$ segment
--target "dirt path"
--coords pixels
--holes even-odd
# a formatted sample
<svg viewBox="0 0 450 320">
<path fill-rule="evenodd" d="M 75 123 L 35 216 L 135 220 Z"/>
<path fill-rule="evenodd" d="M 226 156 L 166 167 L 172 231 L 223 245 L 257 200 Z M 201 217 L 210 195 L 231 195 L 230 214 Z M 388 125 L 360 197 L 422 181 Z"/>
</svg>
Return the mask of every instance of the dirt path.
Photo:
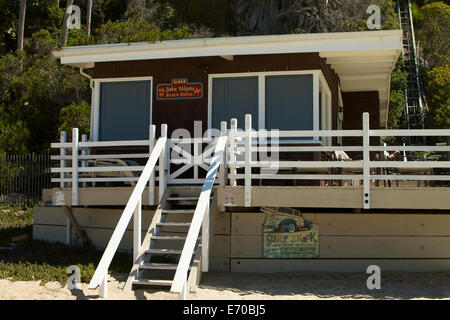
<svg viewBox="0 0 450 320">
<path fill-rule="evenodd" d="M 267 275 L 212 272 L 204 275 L 201 284 L 196 293 L 189 296 L 190 299 L 226 299 L 230 300 L 253 299 L 371 299 L 450 299 L 450 273 L 418 273 L 386 272 L 382 274 L 381 290 L 368 290 L 366 286 L 367 274 L 343 273 L 332 273 L 296 272 Z M 98 290 L 87 290 L 87 284 L 82 284 L 82 289 L 71 291 L 57 283 L 48 283 L 44 286 L 40 286 L 38 281 L 28 282 L 13 282 L 6 280 L 0 280 L 0 299 L 31 299 L 35 300 L 56 299 L 68 300 L 73 299 L 98 299 Z M 122 291 L 124 275 L 117 274 L 109 278 L 109 299 L 176 299 L 177 297 L 165 291 L 157 290 L 136 290 L 127 294 Z"/>
</svg>

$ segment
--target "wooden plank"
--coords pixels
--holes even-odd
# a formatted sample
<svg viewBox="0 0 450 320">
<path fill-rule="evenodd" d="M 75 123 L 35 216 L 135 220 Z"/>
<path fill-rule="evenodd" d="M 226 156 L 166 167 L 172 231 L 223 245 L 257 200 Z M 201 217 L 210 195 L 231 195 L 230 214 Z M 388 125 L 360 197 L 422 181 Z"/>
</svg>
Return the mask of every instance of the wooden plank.
<svg viewBox="0 0 450 320">
<path fill-rule="evenodd" d="M 230 258 L 220 257 L 211 257 L 210 255 L 210 271 L 223 272 L 230 272 Z"/>
<path fill-rule="evenodd" d="M 123 211 L 123 209 L 90 208 L 83 208 L 77 207 L 72 209 L 73 213 L 78 222 L 81 227 L 104 228 L 115 228 Z M 34 210 L 34 224 L 41 225 L 65 225 L 65 216 L 62 207 L 36 207 Z M 142 230 L 147 230 L 154 213 L 154 210 L 142 210 Z M 132 223 L 131 221 L 127 227 L 128 231 L 132 229 Z M 181 214 L 175 214 L 181 221 L 182 216 Z"/>
<path fill-rule="evenodd" d="M 53 242 L 65 242 L 65 226 L 36 225 L 33 225 L 33 239 L 38 240 L 43 240 Z M 83 228 L 91 242 L 94 247 L 98 249 L 104 249 L 108 243 L 114 230 L 113 229 L 93 228 Z M 119 246 L 119 251 L 126 251 L 131 253 L 133 246 L 133 233 L 131 230 L 127 230 Z M 146 231 L 143 231 L 141 236 L 145 236 Z"/>
<path fill-rule="evenodd" d="M 52 189 L 42 189 L 42 200 L 44 203 L 47 202 L 52 202 Z"/>
<path fill-rule="evenodd" d="M 234 257 L 251 258 L 261 258 L 263 250 L 262 237 L 261 235 L 231 235 L 231 257 L 236 258 Z"/>
<path fill-rule="evenodd" d="M 444 214 L 376 214 L 330 213 L 318 214 L 304 213 L 303 217 L 307 220 L 320 225 L 320 236 L 330 235 L 379 236 L 450 236 L 450 214 Z M 233 235 L 261 235 L 265 216 L 262 212 L 232 212 L 231 231 Z"/>
<path fill-rule="evenodd" d="M 263 226 L 265 218 L 265 213 L 261 212 L 255 212 L 249 213 L 251 212 L 242 213 L 238 212 L 234 212 L 230 215 L 232 216 L 231 221 L 231 233 L 234 235 L 262 235 Z"/>
<path fill-rule="evenodd" d="M 134 188 L 124 186 L 126 187 L 106 187 L 84 188 L 78 188 L 78 201 L 79 205 L 118 205 L 126 205 Z M 71 204 L 71 189 L 69 188 L 62 189 L 58 188 L 54 188 L 52 191 L 52 200 L 53 205 L 58 205 Z M 142 195 L 143 204 L 148 203 L 149 192 L 146 186 Z M 57 198 L 63 199 L 64 203 L 58 202 Z M 155 194 L 159 193 L 157 186 L 155 189 Z"/>
<path fill-rule="evenodd" d="M 402 188 L 372 188 L 371 193 L 371 208 L 387 208 L 410 209 L 450 209 L 450 188 L 413 187 L 406 187 Z"/>
<path fill-rule="evenodd" d="M 315 214 L 315 223 L 319 223 L 321 236 L 332 235 L 377 236 L 450 236 L 450 215 L 446 214 Z"/>
<path fill-rule="evenodd" d="M 321 236 L 319 240 L 319 250 L 320 258 L 450 258 L 450 237 L 381 237 L 359 236 Z"/>
<path fill-rule="evenodd" d="M 212 232 L 214 234 L 223 234 L 225 235 L 230 234 L 230 223 L 231 216 L 230 212 L 223 212 L 215 211 L 217 212 L 213 213 L 211 218 Z"/>
<path fill-rule="evenodd" d="M 304 187 L 270 187 L 252 186 L 252 206 L 285 207 L 322 207 L 326 208 L 331 207 L 358 208 L 362 206 L 362 187 Z M 234 206 L 244 206 L 244 187 L 224 187 L 218 189 L 218 198 L 219 204 Z"/>
<path fill-rule="evenodd" d="M 302 207 L 345 208 L 361 208 L 363 199 L 363 190 L 361 186 L 347 187 L 322 187 L 306 186 L 288 187 L 252 186 L 252 206 L 257 207 L 261 206 L 282 207 Z M 427 209 L 446 210 L 450 209 L 450 188 L 412 187 L 373 187 L 371 190 L 371 208 L 376 209 Z M 242 207 L 245 205 L 244 196 L 244 187 L 240 186 L 236 187 L 218 187 L 218 206 L 233 206 Z"/>
<path fill-rule="evenodd" d="M 450 271 L 450 259 L 358 259 L 231 259 L 230 264 L 231 272 L 271 273 L 302 271 L 331 272 L 360 272 L 365 274 L 369 265 L 379 265 L 382 271 L 426 272 L 446 272 Z"/>
<path fill-rule="evenodd" d="M 89 243 L 89 239 L 87 235 L 80 227 L 77 220 L 76 219 L 72 213 L 72 212 L 71 208 L 67 206 L 63 206 L 62 208 L 64 213 L 69 220 L 70 222 L 70 226 L 74 229 L 76 236 L 77 241 L 75 242 L 81 243 L 78 241 L 82 241 L 83 245 L 85 245 Z"/>
<path fill-rule="evenodd" d="M 418 237 L 410 236 L 406 237 L 342 236 L 320 236 L 319 243 L 319 257 L 322 258 L 424 258 L 450 258 L 450 237 Z M 262 251 L 263 244 L 261 235 L 231 235 L 231 257 L 236 258 L 263 258 Z"/>
<path fill-rule="evenodd" d="M 228 235 L 213 235 L 211 241 L 211 247 L 210 256 L 217 257 L 222 257 L 226 258 L 230 257 L 230 236 Z"/>
</svg>

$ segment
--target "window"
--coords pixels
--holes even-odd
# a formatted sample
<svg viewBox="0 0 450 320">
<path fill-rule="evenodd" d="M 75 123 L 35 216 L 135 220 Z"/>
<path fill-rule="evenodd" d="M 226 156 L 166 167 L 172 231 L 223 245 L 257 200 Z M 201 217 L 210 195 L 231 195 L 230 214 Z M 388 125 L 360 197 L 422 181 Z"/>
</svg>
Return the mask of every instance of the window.
<svg viewBox="0 0 450 320">
<path fill-rule="evenodd" d="M 97 106 L 94 112 L 94 122 L 95 122 L 93 138 L 96 141 L 143 140 L 148 138 L 151 119 L 151 103 L 152 81 L 148 78 L 144 80 L 140 79 L 117 79 L 97 80 L 96 85 L 96 94 Z"/>
<path fill-rule="evenodd" d="M 331 92 L 325 79 L 320 70 L 267 72 L 232 74 L 209 74 L 208 127 L 220 129 L 220 121 L 228 121 L 232 118 L 238 118 L 238 128 L 243 129 L 245 121 L 245 114 L 252 114 L 252 125 L 253 129 L 304 130 L 331 129 Z M 318 138 L 306 138 L 301 140 L 318 141 Z M 325 138 L 324 143 L 331 143 L 331 139 Z"/>
</svg>

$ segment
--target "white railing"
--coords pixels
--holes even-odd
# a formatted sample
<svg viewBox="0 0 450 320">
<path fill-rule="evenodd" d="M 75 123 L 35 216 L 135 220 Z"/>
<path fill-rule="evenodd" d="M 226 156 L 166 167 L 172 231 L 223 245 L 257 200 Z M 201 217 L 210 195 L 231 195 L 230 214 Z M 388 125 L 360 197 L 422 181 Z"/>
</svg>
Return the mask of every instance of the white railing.
<svg viewBox="0 0 450 320">
<path fill-rule="evenodd" d="M 124 183 L 134 187 L 144 169 L 144 165 L 140 165 L 134 160 L 143 159 L 148 159 L 153 149 L 155 142 L 155 127 L 152 125 L 149 132 L 149 140 L 117 141 L 104 141 L 98 142 L 87 141 L 87 136 L 83 133 L 81 142 L 79 142 L 79 135 L 78 128 L 72 128 L 72 142 L 66 142 L 66 132 L 61 132 L 61 138 L 59 143 L 52 143 L 50 148 L 56 148 L 60 149 L 60 155 L 51 156 L 51 160 L 59 160 L 60 166 L 51 169 L 51 173 L 58 173 L 60 177 L 52 177 L 51 181 L 55 183 L 59 183 L 60 188 L 70 187 L 72 191 L 72 201 L 66 205 L 78 205 L 78 198 L 80 183 L 82 187 L 86 187 L 90 184 L 95 187 L 97 183 Z M 118 147 L 136 147 L 138 148 L 147 147 L 150 153 L 128 153 L 90 154 L 91 149 L 95 148 L 98 152 L 105 149 Z M 150 189 L 154 189 L 154 183 L 160 179 L 153 174 L 150 180 Z M 150 192 L 148 205 L 155 205 L 155 200 L 153 194 Z M 155 171 L 159 171 L 159 167 L 155 167 Z"/>
<path fill-rule="evenodd" d="M 231 130 L 229 134 L 230 146 L 228 150 L 228 160 L 227 165 L 230 169 L 229 177 L 231 186 L 237 186 L 237 180 L 244 180 L 245 194 L 245 206 L 251 207 L 252 180 L 315 180 L 330 181 L 335 180 L 356 182 L 357 186 L 362 180 L 363 190 L 363 199 L 362 208 L 369 209 L 371 182 L 376 182 L 380 180 L 396 181 L 400 180 L 423 181 L 450 181 L 450 175 L 446 174 L 440 175 L 432 175 L 429 169 L 444 168 L 450 168 L 450 161 L 375 161 L 370 159 L 371 154 L 390 151 L 450 151 L 450 146 L 370 146 L 371 137 L 442 136 L 450 136 L 450 130 L 369 130 L 369 114 L 364 112 L 363 117 L 362 130 L 330 130 L 296 131 L 252 131 L 251 115 L 246 115 L 245 131 L 238 131 L 236 118 L 231 120 Z M 301 152 L 305 153 L 342 152 L 357 152 L 362 153 L 362 159 L 358 160 L 351 159 L 334 161 L 301 161 L 279 160 L 279 154 L 284 152 L 297 153 Z M 357 137 L 362 138 L 362 146 L 322 146 L 318 137 Z M 271 157 L 277 156 L 275 160 L 258 159 L 267 152 L 271 152 Z M 295 173 L 279 173 L 285 169 L 293 169 Z M 331 173 L 338 168 L 345 173 L 337 174 Z M 253 173 L 252 168 L 258 168 L 261 173 Z M 302 139 L 308 138 L 308 144 Z M 238 168 L 244 172 L 237 173 Z M 283 142 L 288 137 L 289 141 Z M 398 170 L 392 173 L 392 169 Z"/>
<path fill-rule="evenodd" d="M 209 254 L 209 232 L 210 210 L 210 199 L 211 193 L 219 167 L 223 161 L 223 156 L 227 141 L 227 136 L 221 136 L 217 140 L 209 169 L 205 179 L 186 239 L 171 288 L 171 292 L 179 294 L 181 298 L 186 299 L 187 293 L 187 282 L 188 272 L 191 261 L 198 238 L 201 227 L 202 229 L 202 272 L 208 272 Z"/>
<path fill-rule="evenodd" d="M 143 170 L 114 231 L 94 274 L 89 284 L 89 289 L 94 289 L 100 286 L 100 296 L 106 298 L 107 296 L 107 278 L 109 266 L 115 254 L 132 216 L 133 216 L 133 262 L 135 262 L 142 245 L 141 236 L 142 195 L 148 182 L 154 177 L 154 171 L 159 158 L 160 172 L 164 172 L 164 168 L 167 139 L 167 126 L 162 124 L 161 131 L 161 136 L 153 147 L 149 158 Z M 161 199 L 166 186 L 163 173 L 159 180 L 159 194 Z M 155 133 L 155 127 L 151 126 L 151 132 Z"/>
</svg>

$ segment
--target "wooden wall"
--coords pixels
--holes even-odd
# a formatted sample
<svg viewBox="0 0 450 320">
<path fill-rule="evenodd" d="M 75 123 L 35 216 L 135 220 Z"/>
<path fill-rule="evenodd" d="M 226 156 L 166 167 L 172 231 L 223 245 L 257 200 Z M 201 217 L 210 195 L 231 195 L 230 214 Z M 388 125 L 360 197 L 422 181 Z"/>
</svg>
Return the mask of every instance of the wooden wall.
<svg viewBox="0 0 450 320">
<path fill-rule="evenodd" d="M 275 272 L 300 270 L 343 271 L 364 271 L 370 263 L 382 265 L 385 270 L 414 271 L 439 271 L 450 270 L 450 214 L 412 214 L 396 213 L 374 214 L 337 213 L 305 213 L 303 217 L 320 225 L 319 250 L 319 259 L 271 259 L 263 258 L 262 226 L 265 218 L 264 214 L 255 210 L 254 212 L 223 212 L 219 229 L 216 229 L 212 249 L 215 255 L 220 255 L 224 257 L 220 262 L 223 266 L 229 260 L 229 271 L 236 272 Z M 229 230 L 225 220 L 230 222 Z M 219 262 L 219 257 L 214 260 Z"/>
<path fill-rule="evenodd" d="M 249 55 L 235 56 L 232 62 L 219 57 L 182 58 L 172 59 L 108 62 L 96 63 L 94 70 L 94 79 L 109 78 L 153 76 L 153 103 L 152 122 L 159 128 L 160 124 L 164 123 L 168 124 L 169 134 L 176 128 L 187 128 L 193 132 L 193 121 L 202 121 L 206 130 L 207 120 L 208 94 L 208 74 L 277 71 L 308 70 L 321 69 L 327 80 L 333 94 L 332 101 L 333 127 L 336 121 L 338 94 L 337 90 L 338 78 L 336 74 L 318 53 L 300 53 L 296 54 Z M 156 85 L 160 83 L 168 83 L 175 78 L 187 78 L 191 82 L 203 82 L 203 99 L 162 101 L 156 100 Z"/>
<path fill-rule="evenodd" d="M 319 271 L 363 271 L 371 264 L 377 264 L 386 270 L 413 271 L 450 271 L 450 214 L 403 213 L 393 212 L 361 214 L 349 213 L 303 213 L 305 218 L 319 225 L 319 259 L 271 259 L 263 258 L 262 227 L 266 215 L 253 208 L 231 212 L 223 212 L 216 210 L 211 219 L 210 271 L 253 272 L 275 272 L 300 270 Z M 121 209 L 74 208 L 73 212 L 81 227 L 86 231 L 94 246 L 100 249 L 105 248 L 122 211 Z M 65 242 L 65 215 L 60 207 L 42 207 L 34 209 L 33 239 Z M 130 224 L 119 247 L 120 251 L 132 251 L 132 224 Z M 154 211 L 143 210 L 142 227 L 143 236 L 147 229 Z"/>
</svg>

